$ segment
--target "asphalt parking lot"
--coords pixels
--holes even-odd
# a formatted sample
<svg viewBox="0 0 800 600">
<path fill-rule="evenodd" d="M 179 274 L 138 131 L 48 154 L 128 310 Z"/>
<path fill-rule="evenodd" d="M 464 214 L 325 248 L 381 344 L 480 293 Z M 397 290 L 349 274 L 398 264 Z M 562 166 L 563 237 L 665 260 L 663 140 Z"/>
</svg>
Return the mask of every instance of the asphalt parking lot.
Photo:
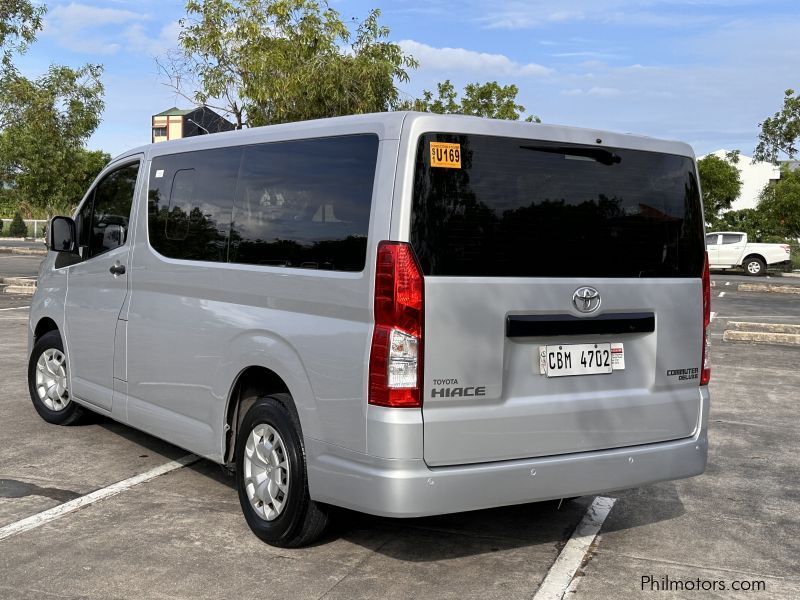
<svg viewBox="0 0 800 600">
<path fill-rule="evenodd" d="M 232 480 L 212 463 L 200 460 L 24 532 L 0 540 L 0 598 L 436 598 L 533 598 L 594 498 L 586 497 L 563 503 L 549 502 L 430 518 L 401 521 L 344 513 L 337 528 L 319 545 L 301 550 L 274 549 L 259 542 L 245 526 Z M 800 295 L 739 292 L 737 276 L 714 275 L 712 339 L 713 370 L 709 468 L 701 477 L 606 494 L 617 499 L 565 596 L 579 599 L 649 597 L 688 598 L 800 598 L 800 460 L 798 456 L 797 407 L 800 396 L 800 346 L 723 342 L 725 326 L 733 320 L 800 324 Z M 28 297 L 0 295 L 0 528 L 187 455 L 183 450 L 100 417 L 88 425 L 62 428 L 45 424 L 34 412 L 27 393 L 25 333 Z M 649 576 L 651 581 L 676 580 L 717 582 L 714 591 L 658 592 L 641 582 Z M 730 591 L 735 583 L 751 591 Z"/>
</svg>

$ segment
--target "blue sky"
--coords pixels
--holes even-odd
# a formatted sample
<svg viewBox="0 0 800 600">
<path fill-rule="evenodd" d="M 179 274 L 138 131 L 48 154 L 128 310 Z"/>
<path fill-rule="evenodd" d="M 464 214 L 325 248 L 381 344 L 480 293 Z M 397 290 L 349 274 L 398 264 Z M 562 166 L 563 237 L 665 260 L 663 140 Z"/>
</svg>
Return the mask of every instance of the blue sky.
<svg viewBox="0 0 800 600">
<path fill-rule="evenodd" d="M 469 82 L 495 80 L 520 86 L 519 102 L 545 122 L 599 128 L 682 140 L 691 143 L 699 155 L 719 148 L 738 149 L 749 155 L 755 147 L 759 121 L 779 109 L 785 88 L 800 89 L 800 6 L 799 1 L 743 0 L 440 0 L 340 0 L 330 2 L 345 18 L 362 18 L 371 7 L 382 8 L 382 21 L 392 29 L 391 37 L 422 63 L 401 90 L 412 97 L 448 77 L 459 87 Z M 174 105 L 189 106 L 165 86 L 153 59 L 176 45 L 184 2 L 149 0 L 49 0 L 44 32 L 18 64 L 29 77 L 43 72 L 51 62 L 76 66 L 90 61 L 105 65 L 106 107 L 102 124 L 88 145 L 114 154 L 150 141 L 150 116 Z"/>
</svg>

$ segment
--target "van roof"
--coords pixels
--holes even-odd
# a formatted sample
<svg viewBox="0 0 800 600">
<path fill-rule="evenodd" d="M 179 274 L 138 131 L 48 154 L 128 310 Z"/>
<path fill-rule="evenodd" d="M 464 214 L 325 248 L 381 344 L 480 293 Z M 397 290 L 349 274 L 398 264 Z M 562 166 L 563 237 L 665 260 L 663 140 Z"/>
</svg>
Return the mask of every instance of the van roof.
<svg viewBox="0 0 800 600">
<path fill-rule="evenodd" d="M 190 137 L 140 146 L 123 153 L 112 160 L 114 162 L 134 154 L 146 153 L 152 156 L 242 144 L 251 144 L 312 136 L 319 137 L 374 131 L 378 131 L 382 139 L 399 139 L 401 130 L 405 128 L 409 131 L 462 131 L 466 133 L 512 137 L 529 137 L 537 139 L 590 144 L 601 143 L 606 146 L 635 149 L 695 157 L 693 150 L 688 144 L 676 141 L 663 140 L 640 135 L 558 125 L 492 119 L 461 115 L 443 115 L 431 113 L 404 111 L 396 111 L 335 117 L 259 127 Z"/>
</svg>

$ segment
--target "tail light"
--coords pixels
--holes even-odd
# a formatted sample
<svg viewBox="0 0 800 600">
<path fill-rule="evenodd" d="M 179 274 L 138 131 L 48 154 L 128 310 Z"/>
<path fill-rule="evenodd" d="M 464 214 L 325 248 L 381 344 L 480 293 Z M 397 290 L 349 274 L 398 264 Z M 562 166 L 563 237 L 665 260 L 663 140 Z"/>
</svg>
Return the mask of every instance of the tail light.
<svg viewBox="0 0 800 600">
<path fill-rule="evenodd" d="M 368 400 L 370 404 L 391 407 L 417 408 L 421 406 L 423 335 L 424 282 L 422 273 L 411 246 L 407 243 L 383 241 L 378 244 L 374 304 L 375 325 L 370 352 Z"/>
<path fill-rule="evenodd" d="M 702 278 L 703 327 L 702 363 L 700 381 L 700 385 L 706 385 L 709 383 L 711 374 L 709 353 L 710 349 L 710 338 L 709 331 L 711 318 L 710 301 L 711 294 L 710 287 L 710 277 L 708 255 L 706 252 Z"/>
</svg>

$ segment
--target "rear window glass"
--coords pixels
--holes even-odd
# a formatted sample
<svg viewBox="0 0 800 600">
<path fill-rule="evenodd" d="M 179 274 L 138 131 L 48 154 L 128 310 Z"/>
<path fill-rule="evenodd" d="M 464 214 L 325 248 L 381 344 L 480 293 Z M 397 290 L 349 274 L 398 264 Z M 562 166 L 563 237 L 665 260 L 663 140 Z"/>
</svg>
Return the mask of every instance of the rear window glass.
<svg viewBox="0 0 800 600">
<path fill-rule="evenodd" d="M 426 275 L 460 276 L 565 277 L 700 277 L 705 253 L 702 213 L 693 160 L 681 156 L 633 150 L 476 135 L 426 134 L 420 138 L 416 158 L 410 239 Z"/>
</svg>

